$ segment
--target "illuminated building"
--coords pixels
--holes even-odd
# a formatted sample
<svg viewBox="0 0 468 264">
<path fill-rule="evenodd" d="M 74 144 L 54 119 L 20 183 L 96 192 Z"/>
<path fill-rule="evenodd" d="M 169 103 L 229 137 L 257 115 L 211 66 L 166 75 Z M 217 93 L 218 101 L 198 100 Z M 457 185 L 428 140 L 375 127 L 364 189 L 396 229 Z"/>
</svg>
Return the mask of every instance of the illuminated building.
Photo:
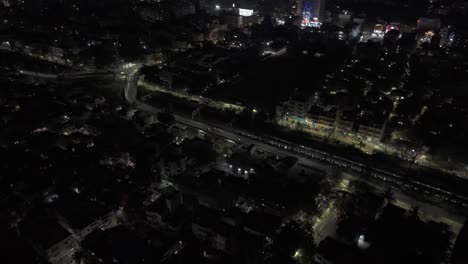
<svg viewBox="0 0 468 264">
<path fill-rule="evenodd" d="M 305 0 L 305 1 L 303 4 L 302 17 L 301 26 L 306 27 L 306 26 L 310 26 L 311 21 L 313 21 L 313 15 L 312 11 L 313 11 L 312 7 L 311 2 L 310 0 Z"/>
<path fill-rule="evenodd" d="M 325 0 L 301 0 L 303 1 L 298 1 L 299 8 L 303 7 L 302 8 L 301 16 L 302 16 L 301 22 L 301 26 L 304 27 L 320 27 L 321 23 L 323 22 L 323 18 L 325 5 Z"/>
<path fill-rule="evenodd" d="M 399 31 L 400 27 L 399 23 L 391 23 L 387 25 L 386 28 L 385 33 L 387 33 L 392 30 L 396 30 Z"/>
<path fill-rule="evenodd" d="M 282 118 L 290 118 L 297 121 L 305 122 L 307 116 L 307 112 L 308 112 L 312 105 L 313 98 L 309 96 L 299 95 L 300 94 L 292 96 L 289 100 L 284 102 L 276 108 L 277 117 Z"/>
<path fill-rule="evenodd" d="M 430 43 L 435 34 L 433 31 L 427 31 L 421 36 L 420 40 L 419 38 L 420 43 Z"/>
<path fill-rule="evenodd" d="M 382 39 L 384 36 L 385 30 L 385 26 L 381 24 L 376 24 L 373 31 L 372 36 L 372 37 Z"/>
</svg>

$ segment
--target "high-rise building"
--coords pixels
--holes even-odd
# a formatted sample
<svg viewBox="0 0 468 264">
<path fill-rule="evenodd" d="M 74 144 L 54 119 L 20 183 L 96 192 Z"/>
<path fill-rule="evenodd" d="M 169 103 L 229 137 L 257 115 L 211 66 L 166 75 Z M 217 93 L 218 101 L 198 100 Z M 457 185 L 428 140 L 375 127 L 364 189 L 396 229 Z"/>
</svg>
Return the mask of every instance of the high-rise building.
<svg viewBox="0 0 468 264">
<path fill-rule="evenodd" d="M 325 0 L 298 0 L 297 5 L 298 15 L 302 17 L 301 22 L 301 26 L 306 27 L 319 27 L 324 20 L 325 10 Z"/>
<path fill-rule="evenodd" d="M 302 11 L 302 17 L 301 26 L 310 26 L 313 21 L 315 20 L 313 16 L 313 12 L 314 10 L 311 2 L 314 0 L 306 0 L 303 2 Z"/>
</svg>

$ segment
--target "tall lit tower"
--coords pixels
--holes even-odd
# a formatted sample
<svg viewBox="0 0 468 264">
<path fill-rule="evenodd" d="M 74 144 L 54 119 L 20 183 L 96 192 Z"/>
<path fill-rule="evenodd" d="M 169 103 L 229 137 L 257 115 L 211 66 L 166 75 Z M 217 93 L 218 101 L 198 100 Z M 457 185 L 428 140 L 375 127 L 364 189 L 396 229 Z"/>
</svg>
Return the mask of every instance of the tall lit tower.
<svg viewBox="0 0 468 264">
<path fill-rule="evenodd" d="M 301 0 L 297 2 L 299 6 L 297 7 L 301 8 L 301 12 L 302 11 L 300 14 L 302 17 L 301 26 L 306 27 L 318 27 L 323 22 L 323 18 L 325 9 L 325 1 L 327 0 Z"/>
<path fill-rule="evenodd" d="M 313 15 L 313 10 L 311 0 L 306 0 L 303 2 L 302 11 L 302 19 L 301 26 L 310 26 L 311 20 L 312 22 L 314 18 Z"/>
</svg>

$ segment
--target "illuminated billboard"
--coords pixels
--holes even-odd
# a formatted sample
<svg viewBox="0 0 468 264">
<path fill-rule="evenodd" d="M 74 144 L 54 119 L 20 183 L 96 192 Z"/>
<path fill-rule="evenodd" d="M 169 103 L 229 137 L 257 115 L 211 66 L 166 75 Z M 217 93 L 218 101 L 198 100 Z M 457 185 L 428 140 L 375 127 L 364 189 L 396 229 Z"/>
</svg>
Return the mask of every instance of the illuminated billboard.
<svg viewBox="0 0 468 264">
<path fill-rule="evenodd" d="M 254 11 L 255 10 L 249 9 L 245 9 L 239 8 L 239 15 L 242 16 L 252 16 Z"/>
</svg>

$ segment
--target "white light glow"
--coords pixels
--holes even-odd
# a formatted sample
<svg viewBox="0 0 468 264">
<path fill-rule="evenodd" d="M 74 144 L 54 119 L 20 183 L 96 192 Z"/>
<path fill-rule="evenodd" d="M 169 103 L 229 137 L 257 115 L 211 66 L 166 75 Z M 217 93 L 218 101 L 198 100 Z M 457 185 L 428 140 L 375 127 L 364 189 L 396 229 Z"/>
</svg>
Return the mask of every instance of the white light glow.
<svg viewBox="0 0 468 264">
<path fill-rule="evenodd" d="M 252 16 L 254 11 L 255 10 L 249 9 L 245 9 L 239 8 L 239 15 L 242 16 Z"/>
</svg>

